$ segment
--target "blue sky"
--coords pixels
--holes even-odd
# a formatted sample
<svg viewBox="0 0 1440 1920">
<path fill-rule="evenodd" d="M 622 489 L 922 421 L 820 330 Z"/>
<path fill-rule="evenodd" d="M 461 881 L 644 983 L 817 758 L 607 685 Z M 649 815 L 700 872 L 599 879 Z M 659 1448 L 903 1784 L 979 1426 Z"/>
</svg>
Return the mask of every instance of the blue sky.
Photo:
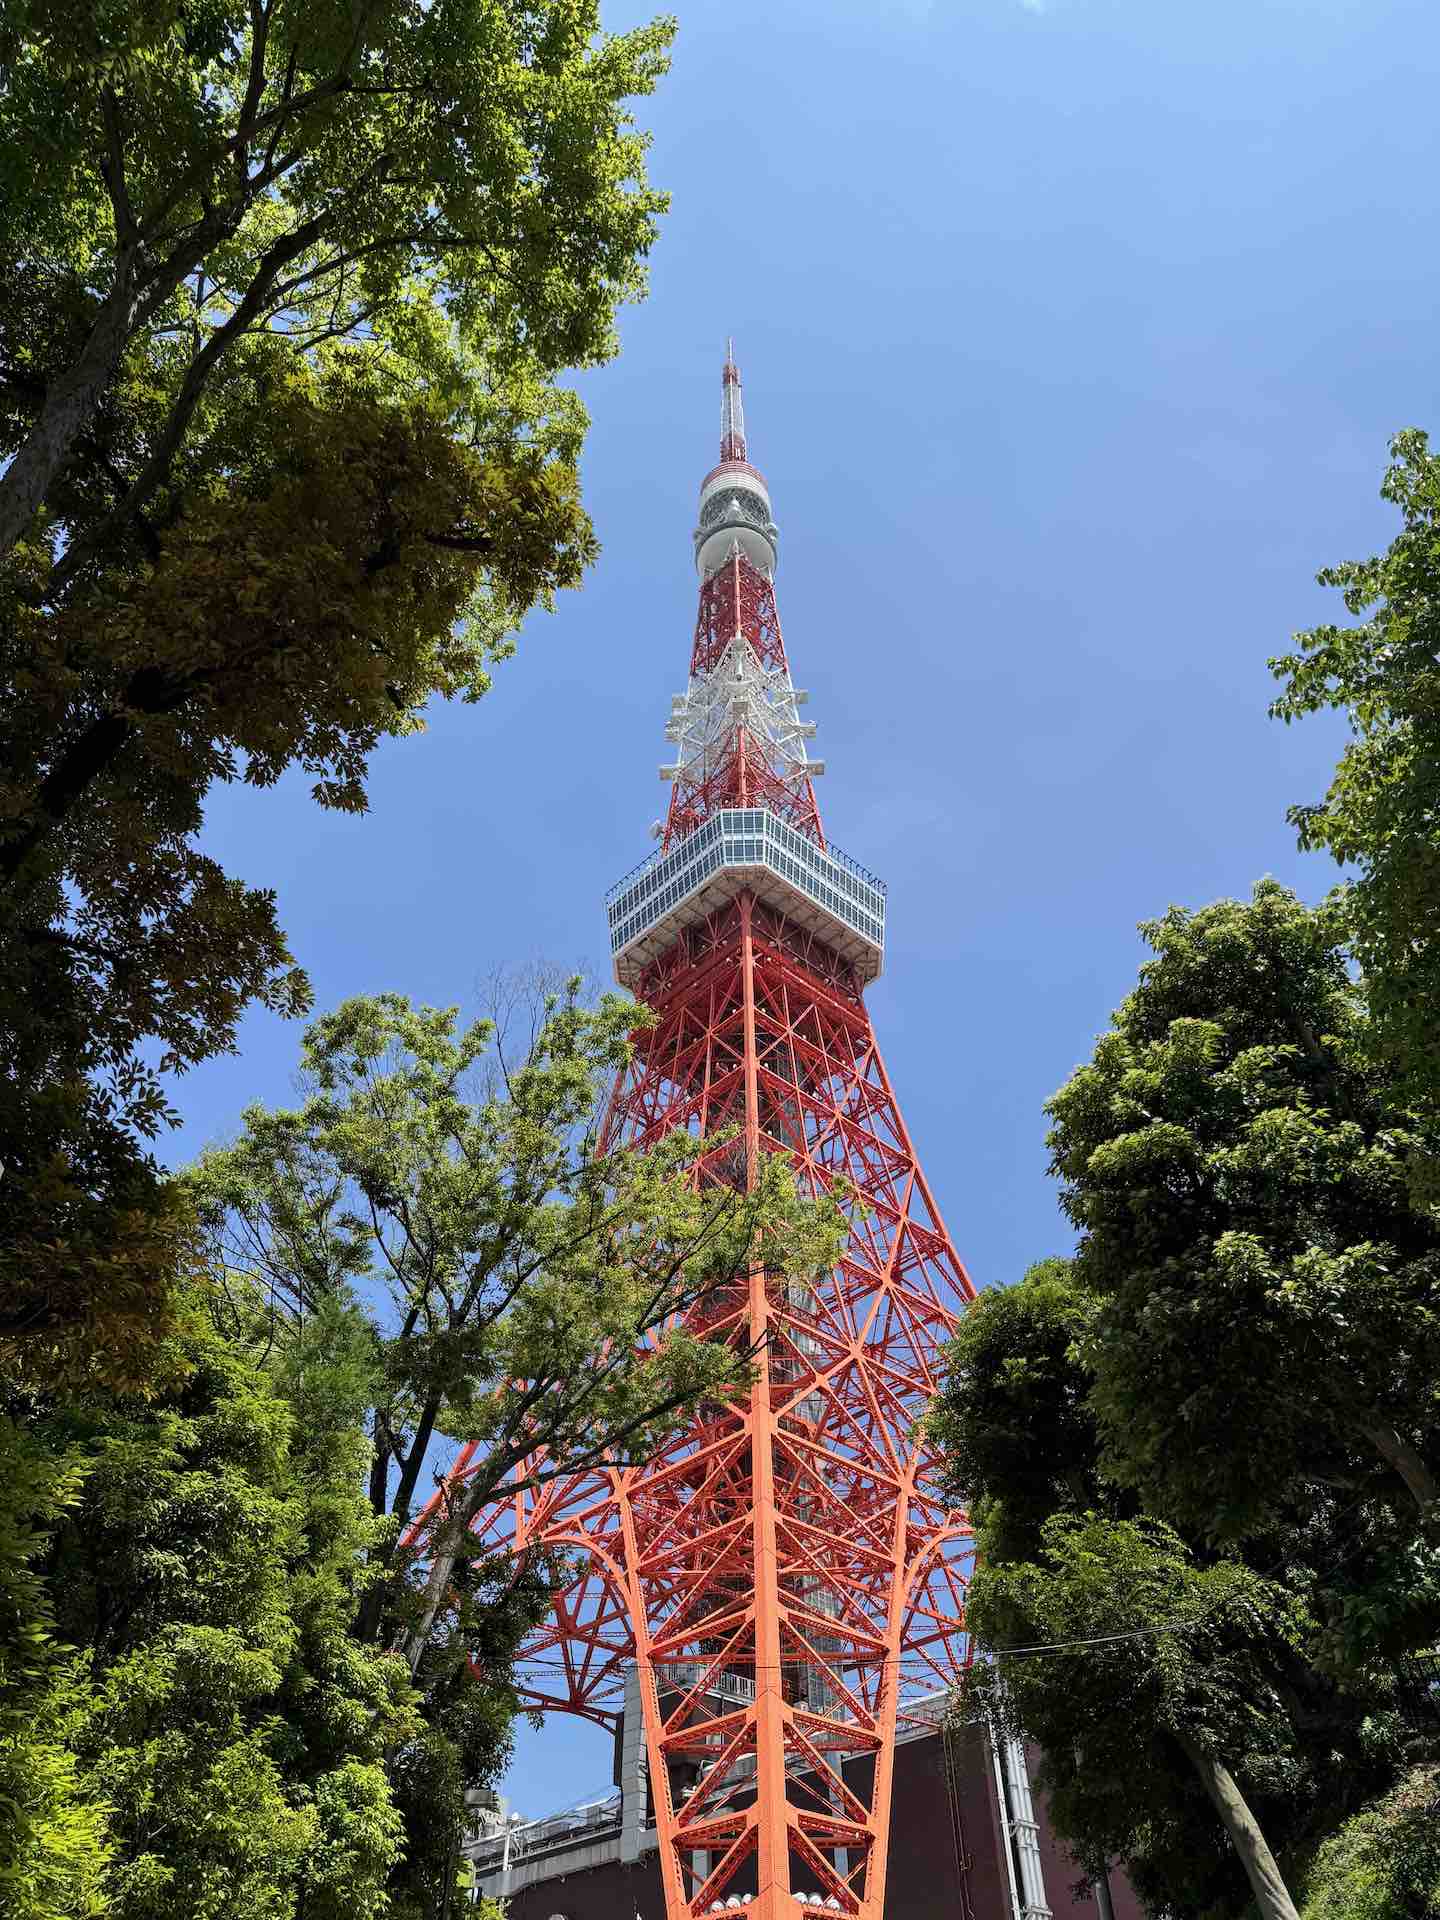
<svg viewBox="0 0 1440 1920">
<path fill-rule="evenodd" d="M 1413 0 L 689 0 L 670 78 L 642 116 L 655 133 L 653 176 L 673 192 L 646 304 L 624 316 L 622 359 L 583 383 L 594 418 L 583 479 L 604 551 L 584 590 L 532 624 L 480 707 L 436 711 L 429 734 L 378 756 L 368 819 L 321 814 L 300 781 L 213 797 L 207 843 L 232 871 L 278 890 L 283 921 L 324 1005 L 369 990 L 464 1003 L 494 965 L 537 957 L 604 970 L 604 889 L 649 850 L 669 696 L 683 685 L 695 603 L 689 544 L 698 481 L 715 459 L 722 342 L 735 333 L 754 460 L 769 477 L 783 539 L 777 593 L 796 680 L 810 689 L 828 831 L 890 884 L 887 972 L 869 1002 L 904 1110 L 958 1247 L 980 1285 L 1005 1282 L 1068 1241 L 1044 1168 L 1042 1103 L 1088 1053 L 1141 959 L 1134 923 L 1174 903 L 1201 904 L 1275 873 L 1314 899 L 1332 883 L 1328 863 L 1296 855 L 1285 806 L 1321 792 L 1342 738 L 1337 726 L 1270 723 L 1267 661 L 1296 629 L 1342 613 L 1314 571 L 1386 544 L 1393 518 L 1376 496 L 1391 431 L 1435 421 L 1437 262 L 1433 136 L 1440 16 Z M 299 1034 L 258 1014 L 244 1025 L 242 1057 L 212 1063 L 181 1084 L 178 1158 L 230 1130 L 245 1100 L 288 1098 Z M 562 1722 L 520 1740 L 508 1791 L 536 1814 L 609 1781 L 604 1737 Z M 646 16 L 625 0 L 606 14 L 615 29 Z"/>
</svg>

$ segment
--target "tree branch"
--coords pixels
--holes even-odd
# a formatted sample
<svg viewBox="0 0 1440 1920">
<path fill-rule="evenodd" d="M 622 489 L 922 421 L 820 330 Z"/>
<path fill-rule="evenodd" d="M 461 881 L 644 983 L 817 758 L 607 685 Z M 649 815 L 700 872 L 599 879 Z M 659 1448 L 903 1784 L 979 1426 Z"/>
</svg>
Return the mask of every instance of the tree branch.
<svg viewBox="0 0 1440 1920">
<path fill-rule="evenodd" d="M 243 334 L 258 314 L 271 284 L 283 266 L 313 244 L 335 215 L 328 209 L 280 238 L 268 249 L 246 295 L 226 322 L 216 330 L 190 364 L 169 415 L 146 462 L 124 498 L 83 535 L 72 542 L 55 567 L 49 590 L 52 596 L 63 591 L 84 565 L 144 506 L 163 481 L 190 422 L 211 369 L 237 337 Z"/>
<path fill-rule="evenodd" d="M 100 164 L 100 171 L 105 180 L 115 218 L 117 238 L 122 248 L 134 248 L 141 238 L 130 200 L 127 184 L 119 101 L 112 86 L 107 85 L 101 91 L 100 102 L 101 119 L 106 141 L 106 153 Z"/>
</svg>

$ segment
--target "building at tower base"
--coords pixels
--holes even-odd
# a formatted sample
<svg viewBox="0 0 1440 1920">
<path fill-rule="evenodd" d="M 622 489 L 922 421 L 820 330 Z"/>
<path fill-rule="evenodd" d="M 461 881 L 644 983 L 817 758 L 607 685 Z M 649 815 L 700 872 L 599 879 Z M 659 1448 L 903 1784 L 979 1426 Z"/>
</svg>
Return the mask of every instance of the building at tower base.
<svg viewBox="0 0 1440 1920">
<path fill-rule="evenodd" d="M 1112 1867 L 1105 1888 L 1089 1889 L 1075 1857 L 1050 1827 L 1044 1802 L 1031 1788 L 1034 1755 L 981 1724 L 945 1725 L 939 1696 L 928 1728 L 918 1714 L 896 1740 L 884 1920 L 1134 1920 L 1144 1914 L 1121 1869 Z M 504 1900 L 508 1920 L 664 1920 L 665 1901 L 646 1773 L 637 1688 L 633 1687 L 616 1744 L 613 1792 L 537 1821 L 497 1812 L 479 1816 L 465 1850 L 475 1875 L 474 1896 Z M 739 1878 L 715 1910 L 742 1919 L 757 1889 Z M 803 1910 L 837 1908 L 816 1886 L 797 1885 L 793 1895 L 798 1920 Z"/>
</svg>

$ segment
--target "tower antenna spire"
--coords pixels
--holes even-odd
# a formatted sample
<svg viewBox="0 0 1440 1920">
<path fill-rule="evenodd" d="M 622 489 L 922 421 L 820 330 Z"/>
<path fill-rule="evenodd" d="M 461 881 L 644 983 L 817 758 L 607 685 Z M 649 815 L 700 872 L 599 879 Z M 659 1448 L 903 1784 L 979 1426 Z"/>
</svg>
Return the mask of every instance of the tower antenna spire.
<svg viewBox="0 0 1440 1920">
<path fill-rule="evenodd" d="M 721 461 L 747 461 L 747 453 L 740 374 L 734 359 L 733 337 L 728 337 L 722 380 Z"/>
</svg>

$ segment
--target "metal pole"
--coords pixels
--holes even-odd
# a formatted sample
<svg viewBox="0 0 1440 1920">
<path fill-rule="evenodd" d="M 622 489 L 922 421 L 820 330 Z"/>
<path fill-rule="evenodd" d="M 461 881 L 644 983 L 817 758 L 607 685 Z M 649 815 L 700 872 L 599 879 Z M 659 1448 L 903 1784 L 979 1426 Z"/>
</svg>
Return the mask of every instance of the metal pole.
<svg viewBox="0 0 1440 1920">
<path fill-rule="evenodd" d="M 1094 1888 L 1099 1915 L 1099 1920 L 1115 1920 L 1114 1911 L 1107 1869 L 1102 1867 Z"/>
</svg>

